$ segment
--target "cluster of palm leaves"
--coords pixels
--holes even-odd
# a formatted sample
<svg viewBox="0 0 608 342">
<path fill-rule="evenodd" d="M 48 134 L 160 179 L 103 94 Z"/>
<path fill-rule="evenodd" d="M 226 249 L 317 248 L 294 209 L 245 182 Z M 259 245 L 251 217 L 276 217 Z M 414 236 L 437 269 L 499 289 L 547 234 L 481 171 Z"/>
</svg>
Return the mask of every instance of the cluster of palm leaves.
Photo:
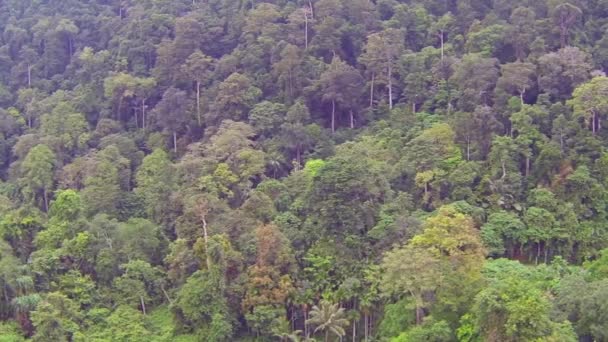
<svg viewBox="0 0 608 342">
<path fill-rule="evenodd" d="M 324 332 L 324 341 L 328 342 L 331 334 L 336 335 L 339 339 L 346 335 L 345 327 L 350 323 L 345 317 L 345 312 L 344 308 L 339 307 L 339 304 L 333 304 L 323 299 L 318 306 L 314 305 L 310 313 L 310 318 L 306 322 L 307 325 L 315 326 L 314 333 L 320 332 Z M 302 330 L 297 330 L 288 334 L 277 335 L 282 341 L 291 342 L 305 342 L 316 341 L 306 336 L 302 336 Z"/>
</svg>

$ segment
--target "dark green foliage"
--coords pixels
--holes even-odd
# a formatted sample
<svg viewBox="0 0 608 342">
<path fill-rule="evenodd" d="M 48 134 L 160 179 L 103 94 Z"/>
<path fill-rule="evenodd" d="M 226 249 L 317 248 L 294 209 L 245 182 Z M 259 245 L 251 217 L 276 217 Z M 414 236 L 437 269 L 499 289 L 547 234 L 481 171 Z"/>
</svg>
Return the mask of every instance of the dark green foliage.
<svg viewBox="0 0 608 342">
<path fill-rule="evenodd" d="M 0 0 L 0 341 L 335 341 L 575 341 L 608 340 L 608 260 L 608 114 L 608 41 L 605 34 L 608 5 L 600 0 L 374 0 L 278 0 L 256 1 L 212 0 L 70 0 L 56 1 Z"/>
</svg>

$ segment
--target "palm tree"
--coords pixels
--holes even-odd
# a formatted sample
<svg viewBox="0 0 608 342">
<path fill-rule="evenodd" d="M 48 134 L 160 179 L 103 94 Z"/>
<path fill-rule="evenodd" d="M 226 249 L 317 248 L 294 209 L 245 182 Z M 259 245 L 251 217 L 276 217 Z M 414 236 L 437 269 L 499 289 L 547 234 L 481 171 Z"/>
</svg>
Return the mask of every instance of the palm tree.
<svg viewBox="0 0 608 342">
<path fill-rule="evenodd" d="M 344 328 L 350 323 L 345 317 L 345 310 L 337 304 L 333 304 L 322 299 L 319 306 L 313 306 L 313 307 L 310 313 L 310 317 L 306 322 L 306 324 L 311 324 L 316 326 L 314 333 L 321 331 L 325 331 L 325 342 L 329 342 L 329 333 L 331 332 L 339 337 L 343 337 L 346 333 Z"/>
</svg>

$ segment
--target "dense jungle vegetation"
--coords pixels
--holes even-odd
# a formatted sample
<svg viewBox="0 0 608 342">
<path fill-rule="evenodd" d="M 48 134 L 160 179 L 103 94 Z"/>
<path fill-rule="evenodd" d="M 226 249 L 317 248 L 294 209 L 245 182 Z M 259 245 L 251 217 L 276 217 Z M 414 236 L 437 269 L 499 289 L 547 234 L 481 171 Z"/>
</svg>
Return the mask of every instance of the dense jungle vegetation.
<svg viewBox="0 0 608 342">
<path fill-rule="evenodd" d="M 608 0 L 129 0 L 0 0 L 0 342 L 204 341 L 535 342 L 608 341 L 608 76 Z"/>
</svg>

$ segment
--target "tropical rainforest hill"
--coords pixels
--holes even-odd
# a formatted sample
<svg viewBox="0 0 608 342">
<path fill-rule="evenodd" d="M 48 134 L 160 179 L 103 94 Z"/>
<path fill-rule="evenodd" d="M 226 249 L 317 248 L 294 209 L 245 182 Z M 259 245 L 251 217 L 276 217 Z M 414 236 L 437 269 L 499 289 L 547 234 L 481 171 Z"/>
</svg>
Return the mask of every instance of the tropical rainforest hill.
<svg viewBox="0 0 608 342">
<path fill-rule="evenodd" d="M 169 0 L 0 0 L 0 342 L 215 341 L 540 342 L 608 341 L 608 77 L 608 0 Z"/>
</svg>

